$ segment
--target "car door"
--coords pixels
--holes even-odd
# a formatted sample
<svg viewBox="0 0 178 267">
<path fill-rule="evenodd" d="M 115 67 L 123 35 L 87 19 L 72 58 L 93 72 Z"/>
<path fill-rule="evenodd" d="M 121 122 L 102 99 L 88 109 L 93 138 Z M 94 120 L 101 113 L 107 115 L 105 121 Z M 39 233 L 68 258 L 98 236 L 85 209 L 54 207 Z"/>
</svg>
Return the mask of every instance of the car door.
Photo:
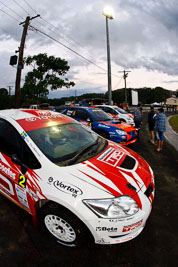
<svg viewBox="0 0 178 267">
<path fill-rule="evenodd" d="M 87 111 L 82 109 L 75 109 L 73 113 L 73 118 L 75 119 L 84 125 L 90 127 L 91 129 L 91 120 Z"/>
<path fill-rule="evenodd" d="M 28 178 L 27 169 L 39 168 L 42 167 L 31 151 L 23 139 L 23 135 L 21 136 L 13 126 L 7 121 L 3 119 L 0 119 L 0 141 L 1 139 L 0 146 L 0 192 L 8 198 L 24 209 L 31 213 L 33 209 L 35 197 L 34 198 L 35 192 L 32 198 L 32 192 L 30 188 L 31 187 L 27 187 L 27 182 Z"/>
<path fill-rule="evenodd" d="M 115 114 L 113 109 L 109 107 L 103 107 L 103 109 L 107 114 L 108 112 L 108 116 L 109 115 L 113 118 L 117 117 L 116 116 L 116 114 Z"/>
</svg>

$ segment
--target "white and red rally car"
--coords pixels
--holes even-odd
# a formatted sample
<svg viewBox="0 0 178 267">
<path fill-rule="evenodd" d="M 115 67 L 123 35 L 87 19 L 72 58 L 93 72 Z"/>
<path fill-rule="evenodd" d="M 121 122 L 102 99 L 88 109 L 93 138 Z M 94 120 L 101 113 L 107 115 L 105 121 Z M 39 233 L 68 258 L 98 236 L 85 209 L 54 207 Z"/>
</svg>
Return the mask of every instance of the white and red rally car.
<svg viewBox="0 0 178 267">
<path fill-rule="evenodd" d="M 127 148 L 105 139 L 71 118 L 56 112 L 41 110 L 12 110 L 0 110 L 0 192 L 9 199 L 32 215 L 35 224 L 39 220 L 58 242 L 64 245 L 73 246 L 87 242 L 87 238 L 91 237 L 97 244 L 115 244 L 124 242 L 135 238 L 143 229 L 151 210 L 154 196 L 154 174 L 149 165 L 136 153 Z"/>
<path fill-rule="evenodd" d="M 119 119 L 121 121 L 126 122 L 126 123 L 135 127 L 134 118 L 134 116 L 130 113 L 129 113 L 123 109 L 117 106 L 107 105 L 97 105 L 95 106 L 101 109 L 107 113 L 114 119 Z"/>
</svg>

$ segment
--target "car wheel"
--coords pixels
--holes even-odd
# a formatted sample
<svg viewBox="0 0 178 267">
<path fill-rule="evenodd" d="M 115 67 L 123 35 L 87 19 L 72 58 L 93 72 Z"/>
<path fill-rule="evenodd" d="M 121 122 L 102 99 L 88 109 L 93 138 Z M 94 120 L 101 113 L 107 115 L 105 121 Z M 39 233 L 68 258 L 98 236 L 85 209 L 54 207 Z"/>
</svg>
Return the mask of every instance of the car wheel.
<svg viewBox="0 0 178 267">
<path fill-rule="evenodd" d="M 110 139 L 110 137 L 108 133 L 104 131 L 101 131 L 97 132 L 99 135 L 107 139 Z"/>
<path fill-rule="evenodd" d="M 85 225 L 72 213 L 70 211 L 54 202 L 50 202 L 50 204 L 48 204 L 42 207 L 39 214 L 40 221 L 44 230 L 51 234 L 51 237 L 56 240 L 59 244 L 70 247 L 74 247 L 83 245 L 84 243 L 86 244 L 88 239 L 88 244 L 91 243 L 91 235 L 89 231 Z"/>
</svg>

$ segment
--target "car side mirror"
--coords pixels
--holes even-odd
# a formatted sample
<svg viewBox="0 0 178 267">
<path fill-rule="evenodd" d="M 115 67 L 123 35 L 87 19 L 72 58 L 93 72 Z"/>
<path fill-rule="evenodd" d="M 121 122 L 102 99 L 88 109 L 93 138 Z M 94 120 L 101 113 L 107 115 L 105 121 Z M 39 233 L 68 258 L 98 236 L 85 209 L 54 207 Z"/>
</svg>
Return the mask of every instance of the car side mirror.
<svg viewBox="0 0 178 267">
<path fill-rule="evenodd" d="M 12 162 L 20 166 L 21 167 L 21 171 L 23 175 L 24 174 L 27 172 L 28 168 L 25 164 L 23 164 L 16 154 L 12 154 L 11 158 Z"/>
</svg>

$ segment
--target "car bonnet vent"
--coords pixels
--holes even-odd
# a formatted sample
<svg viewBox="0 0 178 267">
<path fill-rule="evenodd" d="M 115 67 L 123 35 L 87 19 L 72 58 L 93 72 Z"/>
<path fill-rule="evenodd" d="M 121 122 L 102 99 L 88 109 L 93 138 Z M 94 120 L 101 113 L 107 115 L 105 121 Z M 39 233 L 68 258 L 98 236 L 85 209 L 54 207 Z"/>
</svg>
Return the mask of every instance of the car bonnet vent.
<svg viewBox="0 0 178 267">
<path fill-rule="evenodd" d="M 136 161 L 135 163 L 135 159 L 127 155 L 126 156 L 124 160 L 120 166 L 122 168 L 132 170 L 134 168 Z"/>
</svg>

